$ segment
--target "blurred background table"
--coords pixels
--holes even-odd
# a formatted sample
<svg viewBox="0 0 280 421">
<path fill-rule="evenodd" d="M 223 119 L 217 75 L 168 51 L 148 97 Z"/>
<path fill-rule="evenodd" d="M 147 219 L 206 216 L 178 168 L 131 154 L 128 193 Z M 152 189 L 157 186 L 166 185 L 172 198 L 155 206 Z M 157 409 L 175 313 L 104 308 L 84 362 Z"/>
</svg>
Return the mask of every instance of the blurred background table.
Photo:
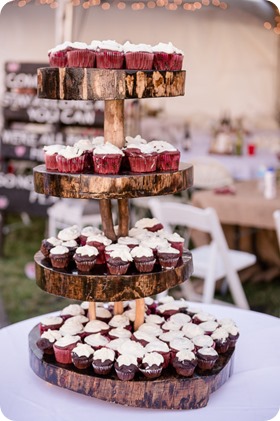
<svg viewBox="0 0 280 421">
<path fill-rule="evenodd" d="M 236 348 L 233 374 L 227 382 L 218 390 L 212 394 L 206 407 L 201 409 L 185 411 L 159 410 L 153 410 L 121 406 L 105 402 L 69 391 L 49 384 L 35 375 L 29 366 L 28 355 L 28 334 L 43 316 L 30 319 L 10 326 L 0 330 L 0 370 L 1 374 L 0 391 L 0 406 L 5 416 L 14 421 L 75 421 L 79 419 L 113 419 L 117 421 L 142 421 L 144 416 L 148 421 L 172 421 L 176 420 L 193 421 L 236 421 L 237 419 L 249 421 L 262 421 L 272 419 L 277 412 L 280 404 L 279 395 L 280 359 L 280 322 L 278 318 L 255 312 L 225 306 L 190 303 L 190 305 L 213 314 L 218 318 L 230 317 L 235 320 L 240 329 L 240 337 Z"/>
<path fill-rule="evenodd" d="M 215 189 L 209 190 L 195 190 L 192 195 L 192 204 L 200 208 L 212 207 L 216 210 L 223 227 L 229 246 L 233 248 L 237 248 L 248 251 L 252 251 L 257 255 L 259 263 L 266 269 L 270 268 L 261 274 L 262 278 L 270 279 L 280 274 L 280 257 L 273 215 L 274 210 L 280 209 L 280 185 L 277 189 L 277 198 L 269 200 L 265 199 L 259 185 L 257 180 L 235 182 L 232 186 L 235 192 L 234 194 L 228 193 L 217 193 Z"/>
</svg>

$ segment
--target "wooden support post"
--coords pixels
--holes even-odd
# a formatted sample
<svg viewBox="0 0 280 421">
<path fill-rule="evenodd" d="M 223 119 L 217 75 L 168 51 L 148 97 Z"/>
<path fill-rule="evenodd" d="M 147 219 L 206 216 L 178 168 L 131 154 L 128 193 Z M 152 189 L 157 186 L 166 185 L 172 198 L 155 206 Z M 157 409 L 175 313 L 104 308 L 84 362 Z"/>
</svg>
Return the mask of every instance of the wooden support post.
<svg viewBox="0 0 280 421">
<path fill-rule="evenodd" d="M 128 236 L 129 226 L 129 208 L 128 199 L 119 199 L 118 202 L 118 237 Z"/>
<path fill-rule="evenodd" d="M 95 302 L 90 302 L 89 305 L 88 313 L 88 317 L 90 321 L 96 319 L 96 306 Z"/>
<path fill-rule="evenodd" d="M 136 306 L 135 310 L 136 312 L 135 317 L 134 328 L 135 332 L 144 322 L 145 308 L 145 303 L 144 298 L 141 298 L 136 300 Z"/>
<path fill-rule="evenodd" d="M 114 230 L 114 226 L 112 216 L 111 201 L 107 199 L 102 199 L 99 201 L 99 205 L 102 223 L 103 230 L 106 236 L 113 241 L 116 241 L 116 234 Z"/>
<path fill-rule="evenodd" d="M 125 141 L 124 140 L 124 100 L 105 100 L 104 119 L 104 136 L 105 142 L 109 142 L 120 148 L 124 146 Z"/>
</svg>

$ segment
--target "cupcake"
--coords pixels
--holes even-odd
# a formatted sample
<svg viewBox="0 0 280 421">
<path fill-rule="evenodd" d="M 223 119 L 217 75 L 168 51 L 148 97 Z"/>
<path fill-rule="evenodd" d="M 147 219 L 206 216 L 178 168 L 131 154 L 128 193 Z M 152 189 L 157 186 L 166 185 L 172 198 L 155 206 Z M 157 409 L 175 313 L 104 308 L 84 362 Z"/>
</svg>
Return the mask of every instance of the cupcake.
<svg viewBox="0 0 280 421">
<path fill-rule="evenodd" d="M 141 361 L 145 353 L 145 350 L 143 346 L 138 342 L 136 342 L 130 339 L 126 339 L 119 347 L 117 351 L 119 354 L 123 354 L 127 355 L 134 356 L 137 358 L 138 363 Z"/>
<path fill-rule="evenodd" d="M 154 54 L 150 45 L 146 44 L 133 44 L 128 41 L 123 45 L 123 47 L 125 58 L 125 65 L 126 69 L 143 70 L 151 70 L 153 67 L 153 62 Z"/>
<path fill-rule="evenodd" d="M 95 373 L 99 375 L 108 375 L 112 369 L 114 363 L 115 357 L 115 352 L 111 349 L 109 349 L 104 347 L 94 352 L 94 358 L 93 356 L 92 366 Z"/>
<path fill-rule="evenodd" d="M 46 239 L 43 239 L 41 243 L 40 250 L 44 256 L 45 258 L 49 258 L 49 254 L 51 249 L 54 247 L 62 244 L 62 240 L 60 240 L 55 237 L 50 237 Z"/>
<path fill-rule="evenodd" d="M 132 335 L 131 331 L 127 329 L 122 327 L 117 327 L 119 328 L 112 328 L 108 333 L 108 335 L 111 340 L 117 339 L 119 338 L 130 339 Z"/>
<path fill-rule="evenodd" d="M 156 260 L 153 251 L 151 248 L 139 246 L 137 246 L 131 250 L 131 255 L 133 258 L 135 265 L 136 269 L 141 273 L 153 272 L 151 271 L 153 270 Z"/>
<path fill-rule="evenodd" d="M 172 362 L 172 364 L 175 369 L 177 374 L 186 377 L 191 377 L 194 373 L 195 369 L 197 365 L 197 359 L 195 355 L 191 350 L 187 349 L 182 349 L 176 353 L 174 358 Z"/>
<path fill-rule="evenodd" d="M 187 338 L 192 339 L 195 337 L 200 336 L 205 334 L 204 330 L 198 325 L 191 323 L 189 323 L 182 327 L 182 330 L 184 334 Z"/>
<path fill-rule="evenodd" d="M 168 142 L 156 140 L 149 143 L 153 145 L 153 147 L 157 154 L 157 171 L 161 172 L 170 171 L 177 171 L 179 167 L 180 157 L 180 152 L 178 149 Z"/>
<path fill-rule="evenodd" d="M 77 248 L 78 248 L 78 244 L 76 240 L 71 240 L 63 242 L 62 241 L 61 245 L 68 248 L 70 255 L 70 259 L 72 259 L 75 253 Z"/>
<path fill-rule="evenodd" d="M 221 327 L 218 327 L 211 335 L 211 337 L 214 341 L 215 345 L 215 350 L 219 353 L 217 354 L 222 354 L 226 352 L 229 348 L 230 342 L 229 338 L 229 334 L 225 328 Z"/>
<path fill-rule="evenodd" d="M 148 343 L 145 347 L 145 352 L 156 352 L 162 355 L 162 356 L 164 360 L 163 364 L 163 368 L 167 368 L 169 364 L 170 358 L 170 349 L 167 343 L 162 341 L 158 339 L 156 339 L 153 341 Z"/>
<path fill-rule="evenodd" d="M 143 324 L 139 326 L 138 331 L 144 332 L 150 335 L 155 337 L 159 337 L 163 332 L 163 331 L 159 325 L 154 323 L 150 323 L 144 322 Z"/>
<path fill-rule="evenodd" d="M 61 310 L 60 315 L 63 319 L 64 321 L 71 317 L 79 315 L 83 315 L 85 314 L 85 310 L 78 304 L 69 304 L 69 305 L 65 307 Z"/>
<path fill-rule="evenodd" d="M 65 323 L 60 327 L 59 331 L 63 337 L 64 336 L 70 335 L 73 336 L 80 336 L 82 339 L 84 335 L 84 328 L 83 324 L 78 321 L 74 321 L 76 322 Z"/>
<path fill-rule="evenodd" d="M 53 345 L 57 340 L 61 338 L 61 335 L 59 331 L 55 330 L 47 330 L 49 331 L 44 331 L 36 343 L 37 347 L 45 354 L 49 355 L 53 355 L 54 353 Z"/>
<path fill-rule="evenodd" d="M 54 145 L 45 146 L 43 147 L 44 155 L 44 159 L 47 172 L 48 171 L 57 171 L 58 169 L 57 160 L 57 156 L 58 152 L 65 148 L 65 145 L 58 144 L 54 144 Z"/>
<path fill-rule="evenodd" d="M 68 266 L 70 262 L 71 258 L 69 250 L 67 247 L 59 245 L 60 246 L 53 247 L 50 251 L 49 257 L 51 261 L 52 267 L 58 269 L 66 269 Z"/>
<path fill-rule="evenodd" d="M 139 144 L 135 145 L 131 144 L 126 147 L 124 152 L 128 160 L 129 165 L 131 173 L 146 173 L 155 172 L 157 167 L 157 154 L 154 150 L 153 147 L 148 144 Z"/>
<path fill-rule="evenodd" d="M 180 337 L 182 338 L 175 338 L 170 341 L 169 344 L 171 354 L 171 362 L 174 359 L 178 351 L 187 350 L 193 351 L 194 353 L 195 347 L 192 341 L 189 339 L 185 337 Z"/>
<path fill-rule="evenodd" d="M 124 381 L 128 381 L 133 380 L 133 379 L 135 375 L 138 370 L 138 364 L 137 359 L 134 355 L 124 354 L 123 355 L 119 355 L 114 365 L 114 366 L 118 379 Z"/>
<path fill-rule="evenodd" d="M 94 351 L 93 350 L 88 344 L 84 344 L 78 343 L 77 345 L 71 352 L 72 363 L 73 363 L 75 367 L 81 370 L 89 368 L 92 364 Z"/>
<path fill-rule="evenodd" d="M 92 143 L 89 139 L 80 139 L 79 141 L 75 142 L 73 146 L 78 149 L 83 151 L 83 153 L 85 156 L 84 167 L 85 171 L 93 172 L 93 151 L 94 147 Z"/>
<path fill-rule="evenodd" d="M 196 354 L 198 367 L 202 370 L 211 370 L 214 366 L 216 362 L 218 359 L 218 354 L 216 350 L 212 347 L 203 347 L 198 350 Z"/>
<path fill-rule="evenodd" d="M 213 321 L 206 321 L 208 322 L 203 322 L 199 324 L 199 327 L 203 329 L 205 335 L 212 335 L 212 334 L 219 326 L 219 324 L 217 322 Z"/>
<path fill-rule="evenodd" d="M 129 318 L 125 315 L 123 314 L 119 314 L 121 315 L 114 315 L 111 319 L 108 324 L 110 327 L 111 328 L 123 328 L 130 329 L 130 322 Z"/>
<path fill-rule="evenodd" d="M 123 46 L 114 40 L 106 40 L 98 43 L 98 46 L 96 52 L 96 67 L 100 69 L 100 68 L 107 69 L 122 69 L 124 62 L 124 57 Z"/>
<path fill-rule="evenodd" d="M 91 320 L 85 325 L 84 330 L 86 336 L 93 334 L 99 333 L 105 335 L 108 333 L 109 329 L 110 328 L 108 324 L 99 320 Z"/>
<path fill-rule="evenodd" d="M 105 257 L 105 261 L 107 261 L 109 259 L 111 252 L 115 251 L 119 251 L 124 250 L 126 252 L 130 252 L 130 248 L 128 246 L 119 244 L 117 243 L 113 243 L 106 246 L 105 247 L 104 253 Z"/>
<path fill-rule="evenodd" d="M 148 247 L 152 248 L 154 254 L 157 259 L 157 257 L 158 249 L 162 247 L 168 247 L 169 243 L 164 239 L 156 235 L 153 235 L 141 241 L 140 245 L 144 247 Z"/>
<path fill-rule="evenodd" d="M 159 219 L 155 218 L 142 218 L 135 223 L 135 228 L 144 229 L 153 233 L 158 231 L 162 229 L 163 227 L 162 223 L 157 220 Z"/>
<path fill-rule="evenodd" d="M 66 173 L 82 173 L 85 168 L 85 155 L 82 149 L 79 149 L 73 146 L 68 146 L 58 151 L 57 156 L 57 167 L 59 172 Z"/>
<path fill-rule="evenodd" d="M 214 341 L 211 336 L 202 334 L 204 335 L 194 336 L 196 337 L 192 338 L 192 342 L 194 343 L 196 351 L 204 347 L 211 347 L 215 348 L 215 344 Z"/>
<path fill-rule="evenodd" d="M 150 323 L 155 324 L 159 326 L 161 326 L 165 321 L 164 317 L 161 316 L 156 314 L 146 314 L 145 317 L 145 322 L 149 324 Z"/>
<path fill-rule="evenodd" d="M 167 331 L 162 333 L 159 337 L 160 340 L 167 343 L 169 345 L 172 340 L 177 339 L 183 338 L 184 336 L 183 332 L 180 330 L 174 330 L 172 331 Z"/>
<path fill-rule="evenodd" d="M 99 228 L 91 226 L 86 226 L 81 229 L 79 240 L 81 246 L 85 245 L 89 236 L 93 236 L 95 235 L 102 234 L 102 232 Z"/>
<path fill-rule="evenodd" d="M 55 342 L 53 346 L 55 358 L 58 363 L 66 364 L 70 364 L 72 363 L 72 359 L 71 352 L 77 345 L 81 340 L 80 336 L 75 336 L 67 335 L 63 337 L 62 337 Z"/>
<path fill-rule="evenodd" d="M 112 314 L 109 309 L 102 307 L 104 306 L 96 306 L 96 319 L 99 320 L 104 321 L 102 322 L 108 323 L 110 320 L 112 316 Z"/>
<path fill-rule="evenodd" d="M 203 323 L 201 322 L 211 321 L 215 321 L 216 319 L 217 318 L 213 315 L 209 313 L 205 312 L 201 311 L 203 312 L 199 312 L 193 315 L 192 320 L 193 323 L 198 324 Z"/>
<path fill-rule="evenodd" d="M 96 264 L 103 264 L 106 262 L 105 255 L 105 247 L 111 244 L 113 242 L 103 234 L 95 234 L 97 235 L 92 235 L 87 238 L 86 245 L 96 247 L 98 251 L 98 255 L 96 260 Z"/>
<path fill-rule="evenodd" d="M 89 47 L 86 43 L 79 42 L 75 42 L 71 44 L 72 49 L 67 52 L 67 57 L 68 67 L 94 68 L 95 64 L 95 51 Z"/>
<path fill-rule="evenodd" d="M 84 316 L 86 315 L 79 314 L 78 315 L 72 316 L 71 316 L 64 321 L 64 325 L 69 324 L 74 324 L 79 323 L 85 326 L 89 321 L 88 317 Z"/>
<path fill-rule="evenodd" d="M 95 264 L 98 255 L 98 251 L 97 248 L 89 245 L 85 245 L 77 248 L 73 258 L 76 264 L 78 270 L 82 272 L 90 272 L 93 268 Z"/>
<path fill-rule="evenodd" d="M 165 238 L 167 240 L 171 247 L 175 248 L 179 251 L 181 257 L 183 255 L 184 241 L 185 241 L 183 237 L 181 237 L 178 233 L 175 233 L 171 234 L 167 234 Z"/>
<path fill-rule="evenodd" d="M 164 359 L 162 355 L 156 352 L 152 352 L 144 355 L 142 362 L 139 366 L 139 371 L 148 379 L 154 379 L 160 376 L 163 368 Z"/>
<path fill-rule="evenodd" d="M 62 317 L 58 316 L 47 316 L 49 317 L 44 317 L 39 324 L 40 334 L 49 330 L 59 330 L 63 323 L 63 321 Z"/>
<path fill-rule="evenodd" d="M 173 46 L 171 42 L 167 43 L 160 43 L 152 47 L 152 51 L 154 52 L 154 58 L 153 65 L 155 70 L 164 71 L 178 71 L 182 69 L 184 55 L 182 51 Z"/>
<path fill-rule="evenodd" d="M 126 245 L 129 249 L 133 249 L 135 247 L 139 245 L 139 240 L 136 238 L 128 236 L 123 236 L 118 238 L 117 244 L 122 245 Z"/>
<path fill-rule="evenodd" d="M 156 336 L 147 333 L 139 330 L 138 330 L 134 332 L 131 338 L 133 340 L 140 343 L 141 345 L 145 347 L 147 344 L 156 340 Z"/>
<path fill-rule="evenodd" d="M 94 172 L 98 174 L 107 175 L 105 174 L 110 174 L 114 175 L 119 173 L 121 164 L 122 158 L 124 154 L 122 150 L 116 146 L 109 142 L 108 142 L 103 145 L 98 146 L 93 150 L 93 154 Z"/>
<path fill-rule="evenodd" d="M 108 345 L 109 343 L 109 339 L 105 336 L 100 333 L 96 333 L 94 334 L 90 334 L 84 338 L 84 342 L 89 345 L 95 350 L 97 350 Z"/>
<path fill-rule="evenodd" d="M 160 246 L 157 251 L 157 255 L 158 257 L 159 263 L 162 269 L 171 269 L 175 268 L 178 262 L 180 255 L 180 251 L 170 246 L 166 247 Z"/>
<path fill-rule="evenodd" d="M 77 225 L 72 225 L 59 231 L 57 237 L 64 242 L 66 241 L 75 240 L 79 245 L 80 229 Z"/>
<path fill-rule="evenodd" d="M 191 317 L 186 314 L 182 313 L 177 313 L 175 314 L 170 316 L 169 321 L 171 321 L 175 323 L 180 326 L 181 329 L 182 327 L 191 322 Z"/>
<path fill-rule="evenodd" d="M 72 48 L 72 43 L 68 41 L 67 41 L 62 44 L 60 44 L 53 48 L 48 51 L 48 53 L 49 63 L 50 67 L 68 67 L 67 54 L 67 52 L 71 50 Z"/>
<path fill-rule="evenodd" d="M 238 339 L 240 335 L 238 327 L 235 325 L 222 325 L 223 328 L 228 332 L 229 336 L 229 348 L 234 348 Z"/>
<path fill-rule="evenodd" d="M 126 274 L 131 262 L 133 261 L 130 251 L 128 251 L 124 249 L 119 249 L 110 252 L 109 256 L 106 261 L 109 273 L 113 275 L 121 275 Z"/>
<path fill-rule="evenodd" d="M 114 350 L 119 356 L 118 348 L 119 349 L 121 345 L 127 341 L 127 338 L 123 338 L 119 337 L 121 338 L 113 339 L 106 345 L 106 348 Z"/>
<path fill-rule="evenodd" d="M 157 309 L 156 310 L 157 314 L 158 314 L 163 317 L 167 320 L 171 316 L 174 314 L 176 314 L 179 312 L 178 305 L 174 300 L 170 301 L 163 304 L 158 305 Z"/>
</svg>

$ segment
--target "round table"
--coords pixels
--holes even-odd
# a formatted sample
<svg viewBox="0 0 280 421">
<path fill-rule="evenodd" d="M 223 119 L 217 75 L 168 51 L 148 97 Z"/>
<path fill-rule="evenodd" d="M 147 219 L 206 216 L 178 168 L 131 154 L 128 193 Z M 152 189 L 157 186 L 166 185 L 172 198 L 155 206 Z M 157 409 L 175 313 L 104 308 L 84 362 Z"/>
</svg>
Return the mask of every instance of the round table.
<svg viewBox="0 0 280 421">
<path fill-rule="evenodd" d="M 280 406 L 279 380 L 280 376 L 280 319 L 260 313 L 238 309 L 230 306 L 195 303 L 190 303 L 190 306 L 212 313 L 218 318 L 230 317 L 235 320 L 240 329 L 240 337 L 236 347 L 233 373 L 229 380 L 219 389 L 211 395 L 207 406 L 200 409 L 184 411 L 145 409 L 121 406 L 91 398 L 47 383 L 35 375 L 29 365 L 28 333 L 43 318 L 40 316 L 11 325 L 0 330 L 0 408 L 6 417 L 14 421 L 61 421 L 94 420 L 102 419 L 118 421 L 140 421 L 144 420 L 159 421 L 198 421 L 267 421 L 276 416 Z"/>
</svg>

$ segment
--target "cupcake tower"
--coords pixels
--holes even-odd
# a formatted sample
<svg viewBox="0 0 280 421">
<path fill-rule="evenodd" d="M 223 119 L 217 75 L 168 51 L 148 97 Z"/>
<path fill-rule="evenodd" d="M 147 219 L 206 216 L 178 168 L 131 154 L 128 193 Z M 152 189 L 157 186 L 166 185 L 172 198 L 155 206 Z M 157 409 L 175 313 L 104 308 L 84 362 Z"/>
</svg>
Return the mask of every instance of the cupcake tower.
<svg viewBox="0 0 280 421">
<path fill-rule="evenodd" d="M 80 236 L 78 249 L 73 242 L 75 238 L 62 239 L 68 244 L 57 244 L 60 238 L 46 239 L 35 256 L 36 282 L 44 291 L 86 302 L 87 307 L 83 314 L 69 315 L 69 307 L 52 320 L 44 320 L 29 333 L 30 361 L 33 371 L 47 381 L 88 395 L 126 405 L 157 408 L 182 409 L 198 408 L 206 405 L 210 394 L 224 383 L 230 374 L 233 349 L 226 351 L 223 347 L 223 333 L 217 330 L 223 326 L 208 323 L 205 333 L 199 339 L 198 317 L 203 317 L 200 313 L 186 314 L 185 304 L 155 303 L 150 297 L 179 284 L 192 274 L 192 255 L 184 249 L 177 263 L 177 252 L 168 248 L 156 253 L 160 262 L 156 270 L 151 266 L 155 258 L 154 252 L 147 255 L 131 239 L 139 227 L 129 227 L 129 198 L 177 193 L 191 187 L 193 180 L 192 165 L 178 163 L 177 150 L 162 154 L 161 164 L 150 164 L 149 172 L 145 172 L 148 161 L 143 165 L 142 157 L 145 153 L 139 145 L 128 147 L 124 132 L 124 99 L 170 97 L 184 95 L 186 72 L 181 70 L 183 54 L 168 43 L 150 51 L 150 46 L 128 44 L 121 46 L 114 42 L 93 42 L 90 47 L 80 44 L 60 46 L 49 52 L 50 67 L 38 69 L 38 94 L 40 98 L 71 100 L 104 100 L 104 139 L 101 143 L 101 154 L 94 160 L 82 139 L 70 165 L 53 144 L 48 162 L 33 169 L 35 192 L 58 197 L 99 200 L 103 236 L 110 241 L 101 253 L 95 240 L 81 249 L 88 235 Z M 126 272 L 125 256 L 105 248 L 120 241 L 129 242 L 134 247 L 130 252 L 136 273 Z M 220 342 L 219 364 L 204 378 L 199 374 L 191 374 L 199 361 L 208 360 L 202 371 L 210 368 L 210 362 L 216 359 L 213 344 Z M 117 167 L 115 156 L 110 163 L 104 158 L 120 149 L 123 167 L 129 163 L 129 169 L 106 174 L 105 168 Z M 112 216 L 111 199 L 117 199 L 118 217 L 116 230 Z M 49 243 L 53 243 L 50 248 L 66 247 L 66 261 L 63 249 L 46 258 L 44 253 L 48 253 Z M 64 265 L 68 258 L 75 260 L 75 270 L 69 271 Z M 105 263 L 108 269 L 95 272 L 96 267 L 103 268 Z M 182 330 L 182 323 L 194 327 Z M 197 336 L 196 343 L 190 339 L 191 334 Z M 56 166 L 59 155 L 61 170 Z M 143 355 L 136 354 L 146 347 Z M 76 316 L 75 322 L 66 321 Z M 176 161 L 176 167 L 167 166 Z M 198 349 L 204 350 L 198 358 Z M 129 299 L 130 308 L 125 307 Z M 174 333 L 176 326 L 181 327 Z"/>
</svg>

